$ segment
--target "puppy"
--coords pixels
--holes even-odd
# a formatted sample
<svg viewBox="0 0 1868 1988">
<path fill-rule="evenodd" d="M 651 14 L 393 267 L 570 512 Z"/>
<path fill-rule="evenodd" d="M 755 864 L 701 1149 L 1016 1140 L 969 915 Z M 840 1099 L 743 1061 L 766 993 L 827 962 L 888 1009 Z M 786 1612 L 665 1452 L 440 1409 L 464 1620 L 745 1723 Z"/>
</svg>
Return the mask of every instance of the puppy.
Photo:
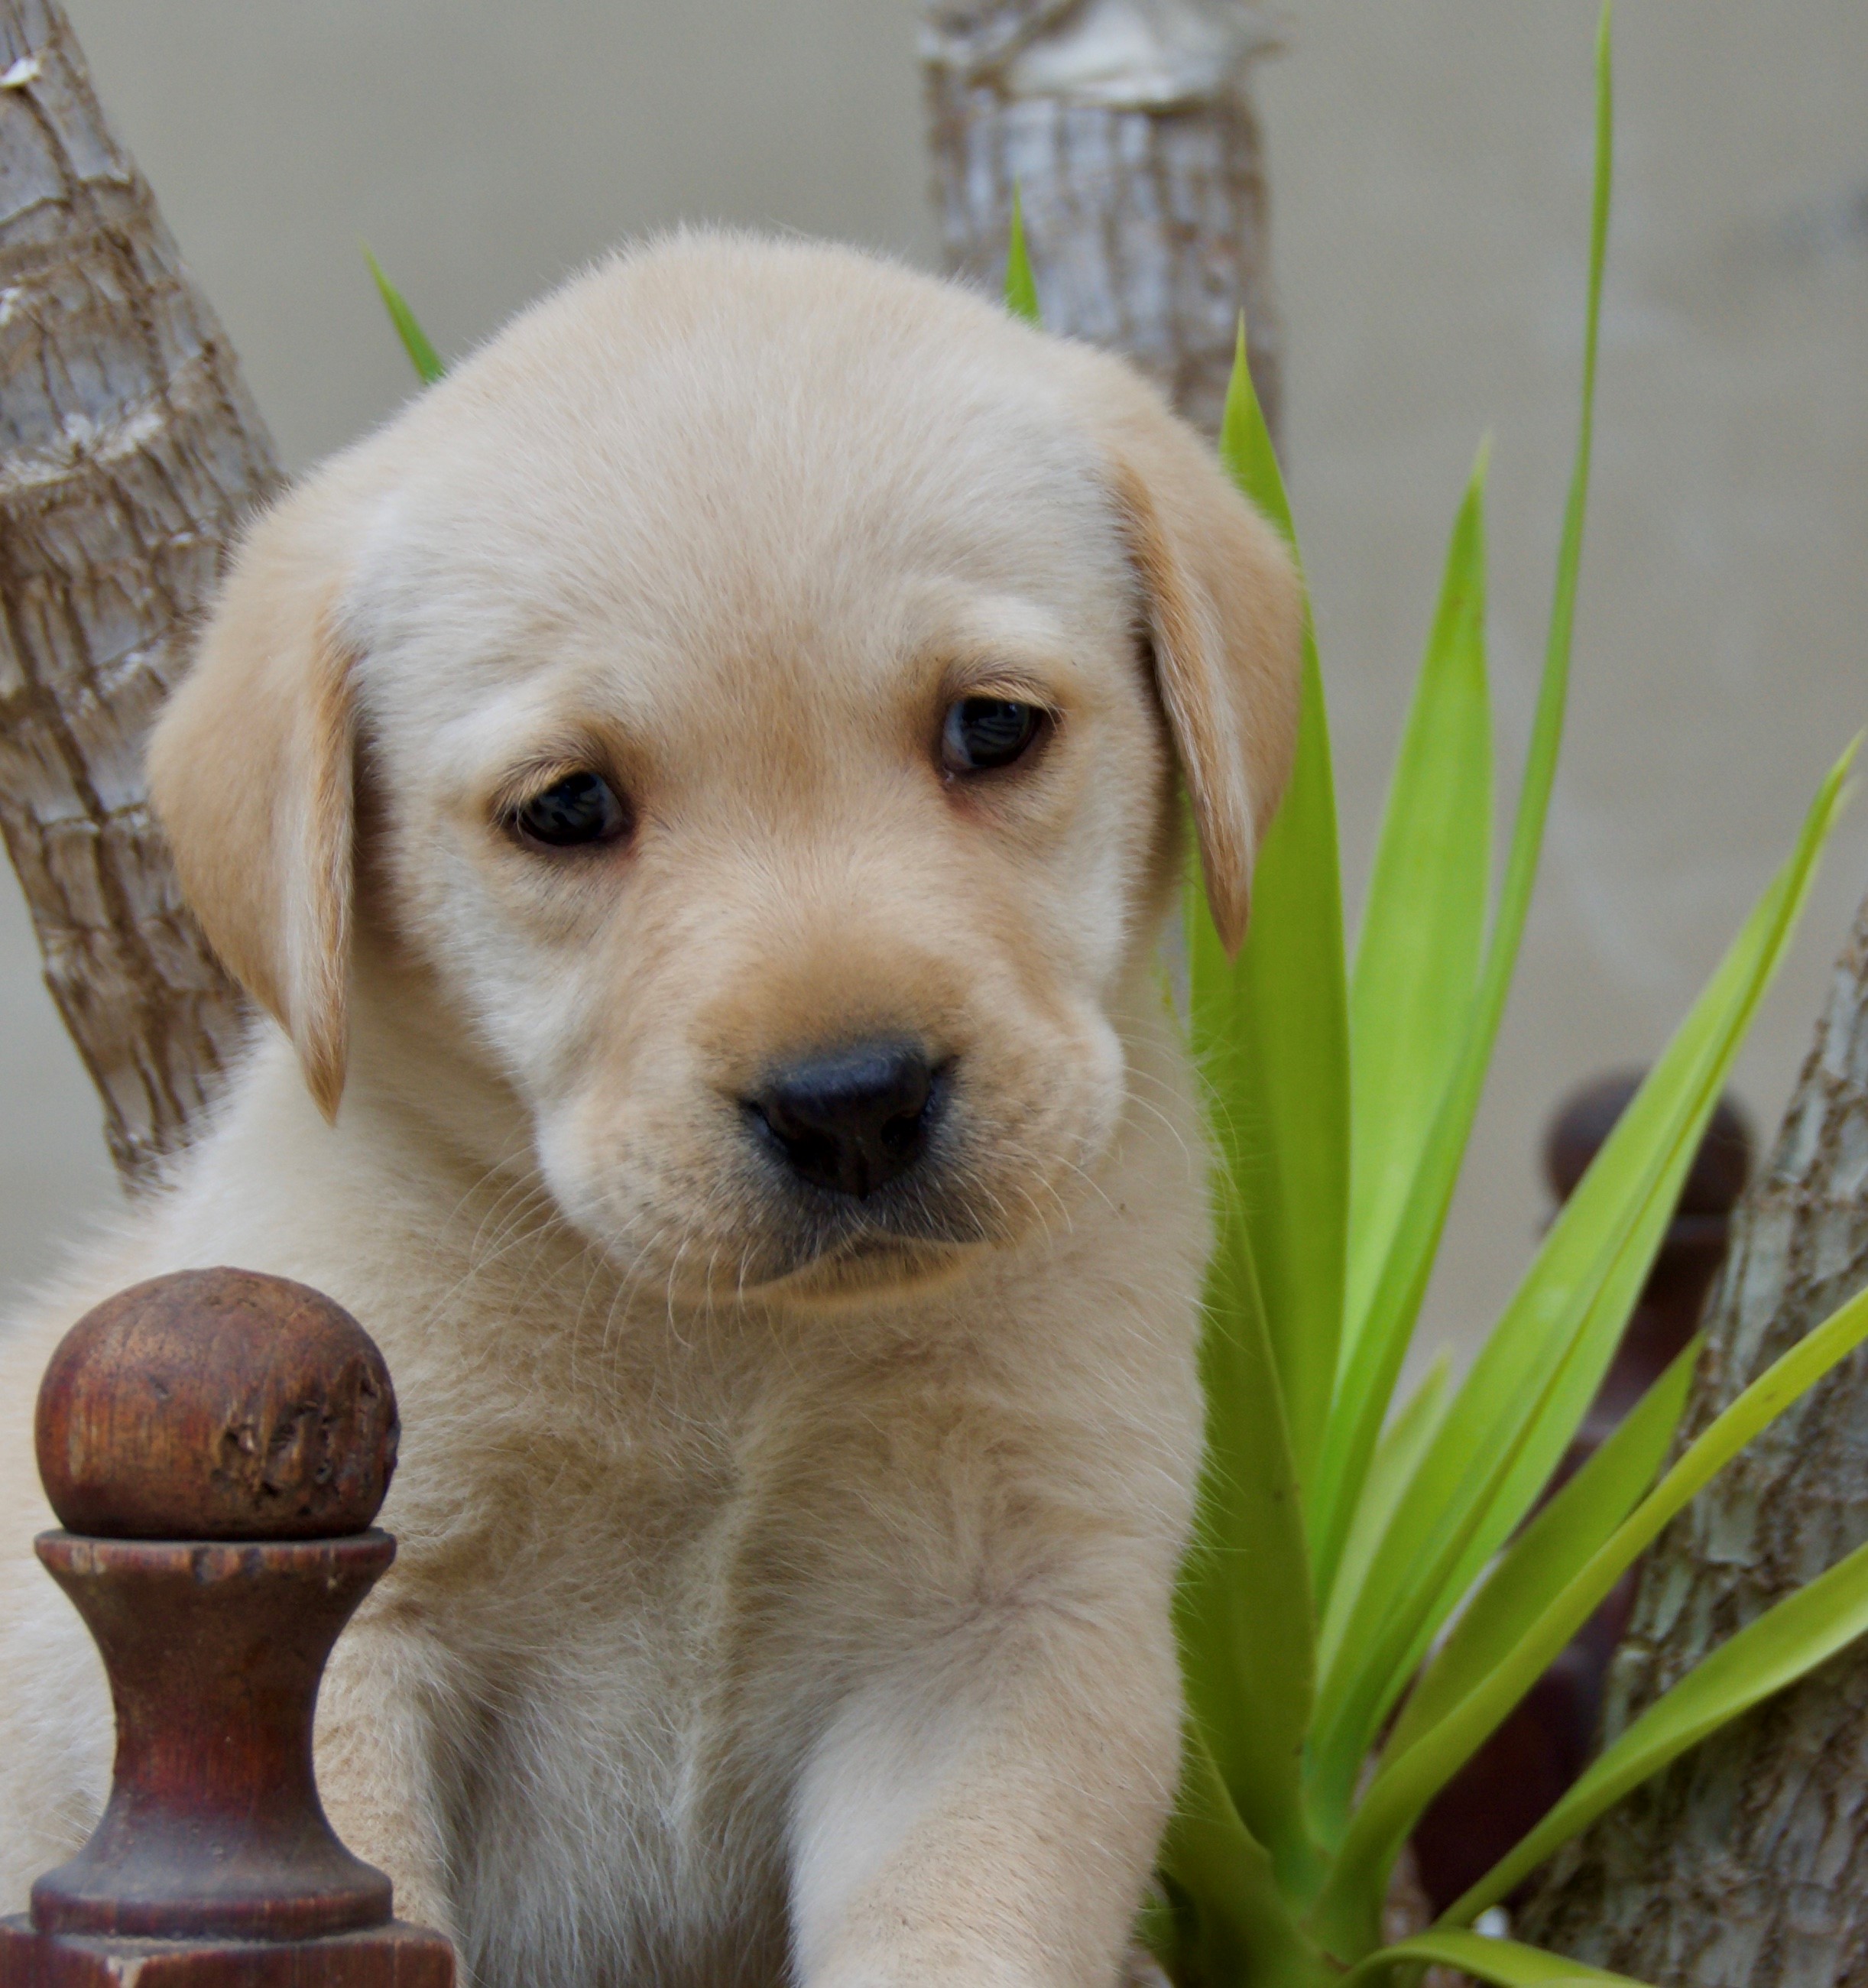
<svg viewBox="0 0 1868 1988">
<path fill-rule="evenodd" d="M 1300 603 L 1282 546 L 1154 391 L 1117 362 L 1035 331 L 963 292 L 836 248 L 700 234 L 622 257 L 571 283 L 255 522 L 150 751 L 150 785 L 187 894 L 220 955 L 272 1019 L 167 1190 L 137 1212 L 0 1350 L 0 1910 L 83 1841 L 106 1791 L 111 1715 L 86 1635 L 29 1553 L 49 1518 L 31 1463 L 31 1401 L 56 1338 L 93 1301 L 157 1273 L 225 1262 L 302 1279 L 348 1306 L 384 1348 L 401 1398 L 404 1458 L 385 1515 L 400 1557 L 339 1645 L 320 1703 L 317 1767 L 333 1825 L 394 1879 L 401 1915 L 446 1930 L 482 1988 L 796 1981 L 813 1988 L 1113 1983 L 1177 1778 L 1180 1699 L 1169 1606 L 1202 1439 L 1194 1354 L 1208 1184 L 1194 1091 L 1157 958 L 1181 879 L 1184 788 L 1221 932 L 1240 936 L 1253 854 L 1292 751 Z"/>
</svg>

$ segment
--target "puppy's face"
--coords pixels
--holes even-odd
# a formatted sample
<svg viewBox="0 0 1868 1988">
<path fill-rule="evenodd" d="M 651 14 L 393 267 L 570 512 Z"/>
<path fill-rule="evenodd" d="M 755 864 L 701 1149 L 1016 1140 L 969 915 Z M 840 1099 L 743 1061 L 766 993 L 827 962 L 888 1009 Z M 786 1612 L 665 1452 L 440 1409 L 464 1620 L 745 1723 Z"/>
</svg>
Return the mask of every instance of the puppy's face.
<svg viewBox="0 0 1868 1988">
<path fill-rule="evenodd" d="M 748 355 L 722 369 L 731 386 L 681 377 L 608 410 L 607 432 L 566 432 L 519 539 L 475 499 L 526 442 L 513 411 L 490 426 L 485 457 L 404 497 L 377 545 L 380 617 L 360 643 L 359 699 L 378 795 L 388 922 L 419 948 L 532 1110 L 542 1165 L 559 1205 L 623 1259 L 677 1282 L 839 1283 L 912 1273 L 1056 1210 L 1108 1141 L 1123 1095 L 1123 1057 L 1110 1010 L 1160 894 L 1170 767 L 1138 649 L 1117 529 L 1086 471 L 1045 440 L 983 448 L 967 422 L 891 436 L 883 395 L 822 394 L 761 435 L 760 403 L 785 393 L 780 369 Z"/>
<path fill-rule="evenodd" d="M 323 473 L 258 527 L 152 752 L 152 783 L 191 899 L 228 961 L 293 1033 L 327 1108 L 341 1084 L 346 994 L 364 1026 L 383 990 L 348 971 L 353 763 L 362 766 L 368 922 L 522 1108 L 540 1168 L 562 1210 L 631 1271 L 689 1294 L 759 1288 L 809 1298 L 940 1274 L 1072 1206 L 1110 1142 L 1127 1096 L 1122 1023 L 1150 989 L 1147 963 L 1174 877 L 1177 748 L 1186 770 L 1217 911 L 1237 935 L 1255 832 L 1277 796 L 1292 734 L 1297 604 L 1280 549 L 1149 393 L 1116 365 L 1041 337 L 961 294 L 836 252 L 701 240 L 614 265 L 541 306 L 387 431 Z"/>
</svg>

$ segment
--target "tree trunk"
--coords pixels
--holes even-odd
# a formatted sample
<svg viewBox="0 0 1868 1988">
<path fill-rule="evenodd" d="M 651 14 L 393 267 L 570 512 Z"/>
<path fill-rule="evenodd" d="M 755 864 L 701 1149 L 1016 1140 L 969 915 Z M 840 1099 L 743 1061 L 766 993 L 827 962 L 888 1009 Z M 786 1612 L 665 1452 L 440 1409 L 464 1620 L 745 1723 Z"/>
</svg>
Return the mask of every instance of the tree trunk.
<svg viewBox="0 0 1868 1988">
<path fill-rule="evenodd" d="M 1704 1988 L 1861 1988 L 1868 1983 L 1868 1650 L 1857 1647 L 1677 1763 L 1557 1858 L 1521 1923 L 1525 1936 L 1579 1959 L 1657 1983 Z M 1610 1673 L 1604 1730 L 1612 1738 L 1711 1648 L 1868 1538 L 1868 1352 L 1858 1352 L 1741 1454 L 1664 1535 L 1647 1564 L 1631 1626 Z M 1739 1209 L 1728 1265 L 1708 1313 L 1708 1341 L 1681 1440 L 1698 1432 L 1772 1361 L 1868 1282 L 1868 902 L 1864 902 L 1770 1164 Z"/>
<path fill-rule="evenodd" d="M 1279 340 L 1269 280 L 1266 191 L 1260 133 L 1245 90 L 1248 66 L 1276 42 L 1257 8 L 1244 0 L 924 0 L 922 40 L 937 196 L 949 269 L 992 287 L 1002 280 L 1015 187 L 1019 192 L 1037 290 L 1048 326 L 1123 353 L 1167 391 L 1183 414 L 1211 434 L 1217 431 L 1243 310 L 1255 383 L 1275 434 L 1279 397 Z"/>
<path fill-rule="evenodd" d="M 106 1137 L 125 1181 L 140 1185 L 180 1141 L 244 1032 L 240 999 L 184 907 L 144 797 L 140 749 L 149 723 L 184 661 L 191 627 L 212 593 L 225 546 L 241 519 L 279 480 L 271 445 L 220 328 L 184 266 L 147 185 L 105 124 L 69 25 L 56 0 L 0 0 L 0 828 L 31 908 L 52 996 L 104 1100 Z"/>
</svg>

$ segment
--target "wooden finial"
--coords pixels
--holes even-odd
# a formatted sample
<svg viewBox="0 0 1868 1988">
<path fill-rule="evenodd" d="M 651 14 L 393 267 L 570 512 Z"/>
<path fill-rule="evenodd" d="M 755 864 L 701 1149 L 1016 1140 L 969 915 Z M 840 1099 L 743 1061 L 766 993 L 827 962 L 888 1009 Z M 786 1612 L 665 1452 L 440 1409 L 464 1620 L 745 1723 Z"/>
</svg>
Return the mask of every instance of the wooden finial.
<svg viewBox="0 0 1868 1988">
<path fill-rule="evenodd" d="M 1544 1169 L 1551 1190 L 1559 1202 L 1568 1199 L 1640 1087 L 1644 1071 L 1610 1073 L 1572 1091 L 1552 1118 L 1544 1141 Z M 1746 1117 L 1733 1098 L 1723 1095 L 1717 1104 L 1682 1189 L 1677 1212 L 1684 1216 L 1729 1217 L 1748 1182 L 1752 1162 L 1753 1139 Z"/>
<path fill-rule="evenodd" d="M 50 1504 L 69 1531 L 118 1539 L 278 1540 L 350 1536 L 367 1529 L 383 1503 L 395 1465 L 399 1427 L 388 1370 L 377 1347 L 348 1313 L 316 1290 L 285 1279 L 224 1268 L 176 1273 L 133 1286 L 100 1304 L 78 1322 L 55 1352 L 40 1388 L 35 1427 L 38 1462 Z"/>
<path fill-rule="evenodd" d="M 323 1814 L 312 1775 L 312 1721 L 319 1680 L 337 1634 L 394 1556 L 394 1541 L 370 1526 L 394 1472 L 397 1429 L 394 1392 L 380 1351 L 349 1314 L 315 1291 L 285 1280 L 221 1268 L 165 1276 L 120 1293 L 81 1319 L 53 1356 L 38 1402 L 37 1451 L 49 1499 L 66 1527 L 36 1542 L 39 1559 L 85 1618 L 109 1672 L 118 1733 L 113 1793 L 95 1834 L 77 1856 L 34 1885 L 29 1919 L 0 1922 L 0 1988 L 98 1988 L 133 1973 L 150 1987 L 448 1988 L 452 1952 L 440 1936 L 392 1922 L 390 1880 L 344 1849 Z"/>
</svg>

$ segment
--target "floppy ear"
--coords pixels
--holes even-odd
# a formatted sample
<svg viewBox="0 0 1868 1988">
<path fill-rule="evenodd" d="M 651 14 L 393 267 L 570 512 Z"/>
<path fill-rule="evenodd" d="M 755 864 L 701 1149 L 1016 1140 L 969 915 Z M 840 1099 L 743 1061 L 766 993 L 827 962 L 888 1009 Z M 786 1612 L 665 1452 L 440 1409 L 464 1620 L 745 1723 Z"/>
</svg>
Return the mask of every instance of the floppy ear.
<svg viewBox="0 0 1868 1988">
<path fill-rule="evenodd" d="M 292 499 L 258 522 L 241 547 L 190 668 L 154 729 L 147 759 L 150 798 L 173 851 L 184 894 L 219 958 L 292 1036 L 311 1091 L 328 1120 L 334 1117 L 343 1084 L 346 1049 L 346 987 L 352 877 L 353 723 L 349 658 L 336 625 L 338 567 L 304 524 L 305 499 Z"/>
<path fill-rule="evenodd" d="M 1229 952 L 1236 951 L 1245 933 L 1255 854 L 1288 780 L 1297 735 L 1303 604 L 1293 562 L 1282 536 L 1236 490 L 1206 445 L 1133 375 L 1124 375 L 1120 400 L 1101 417 L 1114 496 L 1142 596 L 1157 686 L 1191 803 L 1210 905 L 1218 931 Z"/>
</svg>

